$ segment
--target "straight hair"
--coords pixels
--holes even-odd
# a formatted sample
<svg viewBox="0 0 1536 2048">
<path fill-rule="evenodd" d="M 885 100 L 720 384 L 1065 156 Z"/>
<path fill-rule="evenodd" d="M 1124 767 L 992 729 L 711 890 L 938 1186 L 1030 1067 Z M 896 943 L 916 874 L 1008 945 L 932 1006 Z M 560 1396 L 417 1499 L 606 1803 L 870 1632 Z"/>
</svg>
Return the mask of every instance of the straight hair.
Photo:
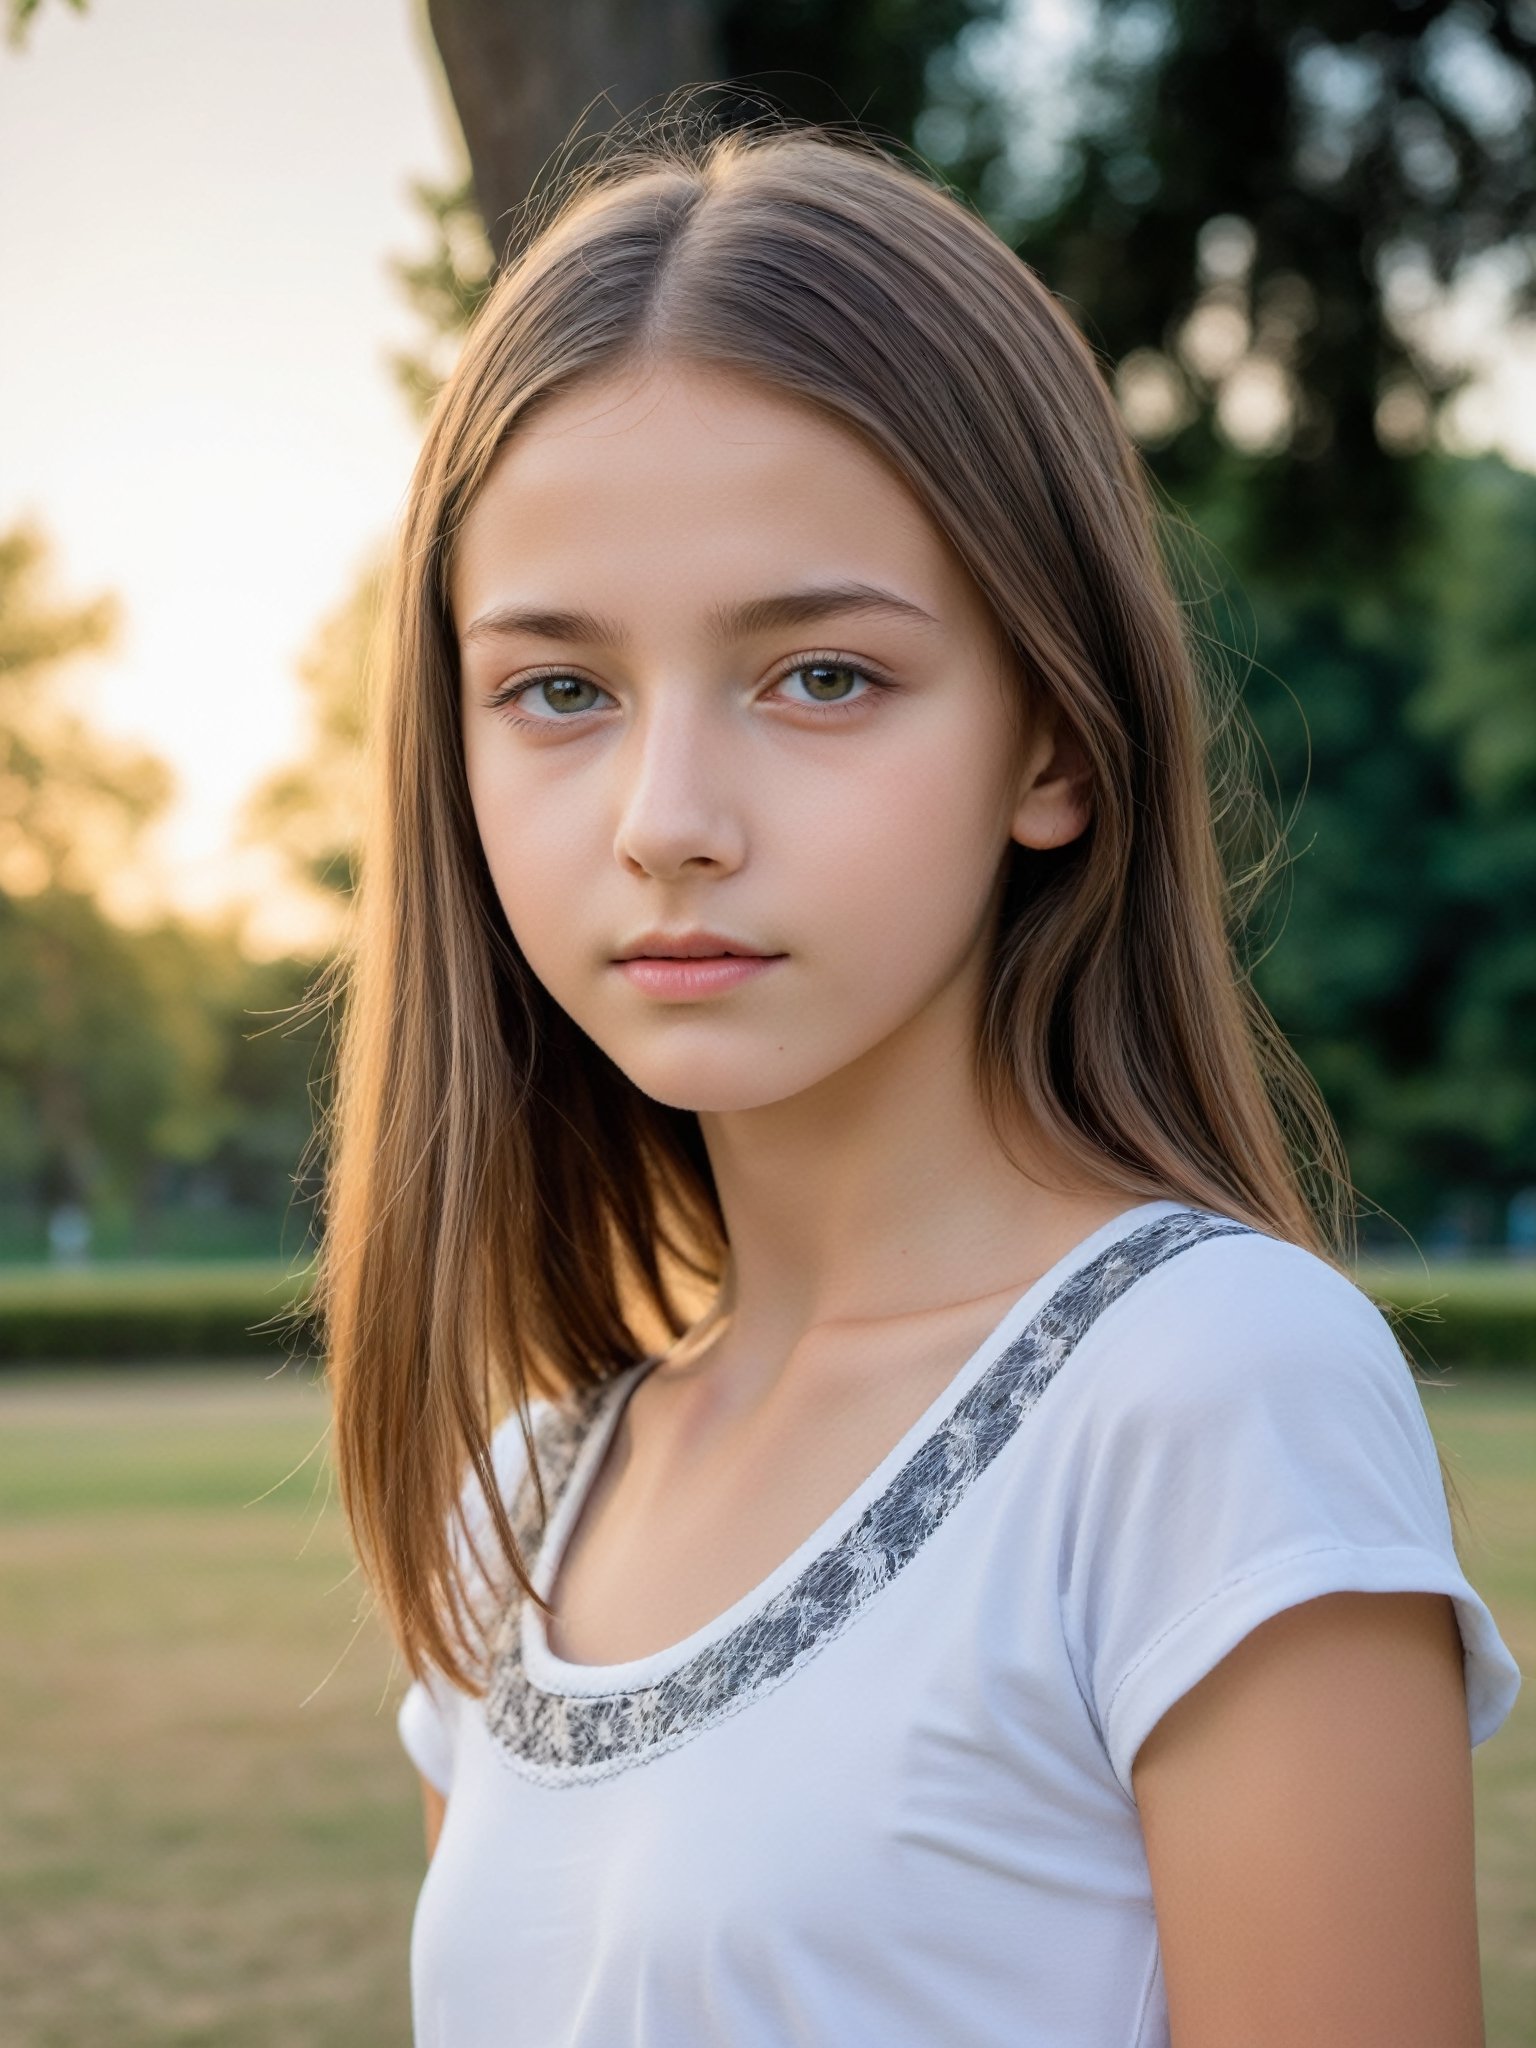
<svg viewBox="0 0 1536 2048">
<path fill-rule="evenodd" d="M 999 1135 L 1020 1109 L 1068 1159 L 1138 1201 L 1174 1194 L 1307 1248 L 1342 1269 L 1353 1257 L 1353 1201 L 1342 1145 L 1319 1090 L 1253 990 L 1236 943 L 1277 849 L 1250 847 L 1260 817 L 1229 704 L 1195 660 L 1142 465 L 1091 349 L 1051 292 L 965 202 L 864 134 L 785 122 L 700 133 L 662 122 L 609 148 L 550 193 L 540 223 L 488 295 L 431 416 L 406 504 L 389 594 L 356 922 L 336 976 L 342 1008 L 319 1279 L 340 1494 L 358 1556 L 408 1668 L 481 1693 L 487 1626 L 469 1575 L 504 1573 L 540 1606 L 496 1481 L 489 1438 L 502 1412 L 517 1412 L 538 1492 L 528 1403 L 580 1396 L 682 1335 L 723 1278 L 728 1236 L 696 1113 L 652 1100 L 568 1018 L 531 972 L 499 907 L 472 816 L 460 734 L 458 649 L 448 594 L 454 540 L 498 453 L 539 408 L 581 382 L 665 363 L 724 369 L 817 407 L 876 451 L 916 496 L 984 594 L 1017 680 L 1019 709 L 1052 705 L 1092 764 L 1092 823 L 1066 847 L 1008 852 L 974 1063 L 979 1098 Z M 483 1498 L 499 1558 L 486 1562 L 469 1528 L 470 1479 Z"/>
</svg>

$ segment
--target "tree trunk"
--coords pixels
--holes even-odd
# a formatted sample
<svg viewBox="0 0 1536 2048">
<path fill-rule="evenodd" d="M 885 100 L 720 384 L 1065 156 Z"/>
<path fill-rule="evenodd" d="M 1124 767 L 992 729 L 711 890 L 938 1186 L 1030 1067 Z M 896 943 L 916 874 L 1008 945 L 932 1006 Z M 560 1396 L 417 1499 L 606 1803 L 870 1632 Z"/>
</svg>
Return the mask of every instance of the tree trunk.
<svg viewBox="0 0 1536 2048">
<path fill-rule="evenodd" d="M 720 60 L 710 0 L 427 0 L 428 18 L 465 137 L 477 200 L 498 262 L 514 254 L 523 224 L 519 210 L 531 191 L 559 170 L 570 143 L 579 135 L 578 159 L 600 132 L 679 86 L 717 79 Z"/>
</svg>

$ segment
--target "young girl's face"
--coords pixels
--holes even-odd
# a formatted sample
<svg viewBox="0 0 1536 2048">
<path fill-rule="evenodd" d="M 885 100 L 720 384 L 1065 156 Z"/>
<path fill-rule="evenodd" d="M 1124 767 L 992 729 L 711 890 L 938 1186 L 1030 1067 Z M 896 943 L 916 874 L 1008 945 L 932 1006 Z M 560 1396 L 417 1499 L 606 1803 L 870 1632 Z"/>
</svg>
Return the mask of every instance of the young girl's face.
<svg viewBox="0 0 1536 2048">
<path fill-rule="evenodd" d="M 462 725 L 469 790 L 490 873 L 515 940 L 551 996 L 645 1093 L 669 1105 L 711 1111 L 765 1106 L 824 1084 L 959 1003 L 969 1018 L 987 958 L 995 886 L 1012 837 L 1040 846 L 1070 840 L 1086 823 L 1081 782 L 1042 731 L 1021 737 L 994 623 L 970 577 L 910 492 L 861 439 L 812 408 L 728 372 L 671 365 L 569 390 L 512 434 L 457 539 L 450 595 L 462 654 Z M 651 967 L 624 957 L 702 931 L 702 951 L 742 948 L 771 958 L 755 966 Z"/>
</svg>

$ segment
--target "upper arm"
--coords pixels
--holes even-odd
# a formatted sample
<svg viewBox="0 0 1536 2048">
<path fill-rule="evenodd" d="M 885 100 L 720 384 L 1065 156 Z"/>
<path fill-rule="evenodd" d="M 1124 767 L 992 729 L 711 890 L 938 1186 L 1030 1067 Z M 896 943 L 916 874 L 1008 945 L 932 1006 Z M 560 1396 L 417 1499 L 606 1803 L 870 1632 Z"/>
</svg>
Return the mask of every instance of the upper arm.
<svg viewBox="0 0 1536 2048">
<path fill-rule="evenodd" d="M 1256 1628 L 1162 1716 L 1138 1750 L 1131 1773 L 1145 1841 L 1175 2048 L 1484 2048 L 1475 1894 L 1473 1786 L 1461 1639 L 1452 1602 L 1443 1594 L 1345 1592 L 1314 1598 L 1279 1612 Z"/>
<path fill-rule="evenodd" d="M 424 1774 L 419 1773 L 421 1783 L 427 1856 L 429 1861 L 435 1852 L 446 1812 L 446 1798 Z"/>
</svg>

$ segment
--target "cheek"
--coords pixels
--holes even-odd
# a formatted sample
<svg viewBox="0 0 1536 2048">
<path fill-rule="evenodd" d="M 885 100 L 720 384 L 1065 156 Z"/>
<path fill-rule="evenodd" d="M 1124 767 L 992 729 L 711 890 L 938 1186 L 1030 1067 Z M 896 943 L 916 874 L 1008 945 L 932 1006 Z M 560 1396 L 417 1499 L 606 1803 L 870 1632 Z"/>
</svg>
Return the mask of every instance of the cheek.
<svg viewBox="0 0 1536 2048">
<path fill-rule="evenodd" d="M 481 749 L 466 748 L 466 772 L 474 820 L 494 888 L 512 932 L 536 971 L 543 973 L 543 957 L 563 929 L 569 934 L 571 908 L 593 871 L 593 851 L 584 834 L 582 806 L 566 801 L 544 780 L 514 776 L 492 747 Z"/>
<path fill-rule="evenodd" d="M 943 734 L 948 741 L 894 751 L 840 784 L 831 798 L 775 836 L 782 864 L 795 867 L 803 896 L 819 929 L 837 928 L 837 945 L 852 958 L 899 943 L 911 954 L 950 942 L 964 950 L 987 899 L 1008 832 L 1005 800 L 998 781 L 997 756 Z"/>
</svg>

